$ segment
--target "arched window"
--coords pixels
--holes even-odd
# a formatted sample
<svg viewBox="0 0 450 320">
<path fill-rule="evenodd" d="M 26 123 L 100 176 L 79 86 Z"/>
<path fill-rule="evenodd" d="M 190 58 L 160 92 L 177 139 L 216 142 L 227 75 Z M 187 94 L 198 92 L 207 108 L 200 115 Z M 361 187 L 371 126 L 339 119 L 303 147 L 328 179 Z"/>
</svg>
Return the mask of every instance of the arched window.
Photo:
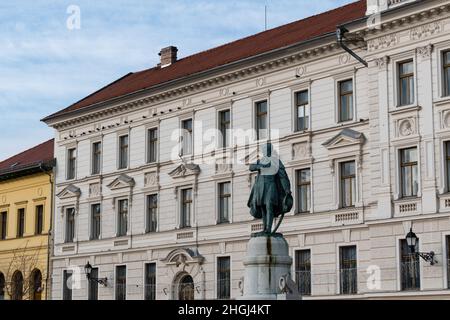
<svg viewBox="0 0 450 320">
<path fill-rule="evenodd" d="M 12 279 L 12 300 L 22 300 L 23 296 L 23 276 L 21 272 L 19 271 L 17 271 L 13 274 Z"/>
<path fill-rule="evenodd" d="M 5 292 L 5 279 L 3 273 L 0 272 L 0 300 L 4 300 Z"/>
<path fill-rule="evenodd" d="M 32 275 L 30 281 L 30 290 L 31 288 L 30 295 L 30 299 L 35 300 L 41 300 L 42 290 L 42 274 L 40 270 L 39 269 L 35 269 L 32 273 Z"/>
</svg>

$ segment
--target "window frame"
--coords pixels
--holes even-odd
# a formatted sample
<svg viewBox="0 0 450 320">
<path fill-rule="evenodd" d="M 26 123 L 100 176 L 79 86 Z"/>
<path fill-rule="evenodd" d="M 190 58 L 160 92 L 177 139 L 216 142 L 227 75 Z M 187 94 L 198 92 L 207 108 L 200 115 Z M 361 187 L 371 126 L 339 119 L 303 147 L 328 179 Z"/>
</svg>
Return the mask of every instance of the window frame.
<svg viewBox="0 0 450 320">
<path fill-rule="evenodd" d="M 146 128 L 146 163 L 149 164 L 153 164 L 158 162 L 159 160 L 159 146 L 160 134 L 159 129 L 157 126 L 154 126 Z M 151 132 L 156 132 L 156 139 L 155 137 L 151 137 Z M 154 159 L 152 159 L 152 151 L 154 147 Z"/>
<path fill-rule="evenodd" d="M 87 280 L 88 282 L 87 288 L 88 294 L 88 300 L 91 301 L 98 301 L 98 295 L 99 283 L 96 281 Z M 94 278 L 99 278 L 99 268 L 97 267 L 93 267 L 91 271 L 91 277 Z M 92 289 L 96 288 L 95 289 L 95 290 Z M 93 295 L 94 293 L 94 297 Z"/>
<path fill-rule="evenodd" d="M 144 269 L 143 276 L 144 289 L 143 292 L 143 300 L 150 301 L 158 300 L 157 294 L 158 284 L 157 286 L 158 273 L 158 269 L 157 262 L 155 261 L 148 261 L 150 262 L 145 261 L 143 264 L 143 271 Z M 148 280 L 147 273 L 147 267 L 150 265 L 154 265 L 154 285 L 153 283 L 154 289 L 153 287 L 154 293 L 154 299 L 147 299 L 148 295 L 147 294 L 147 286 L 149 286 L 149 284 L 147 284 L 147 278 Z"/>
<path fill-rule="evenodd" d="M 348 122 L 355 121 L 355 84 L 354 77 L 353 77 L 337 81 L 338 91 L 338 104 L 337 117 L 338 123 L 344 123 Z M 342 112 L 343 108 L 342 101 L 343 97 L 347 97 L 351 96 L 351 99 L 346 99 L 351 102 L 351 106 L 347 106 L 350 108 L 348 113 L 351 118 L 343 119 L 342 116 Z M 352 88 L 352 90 L 343 92 L 342 85 L 347 82 L 351 82 Z"/>
<path fill-rule="evenodd" d="M 215 261 L 215 296 L 217 300 L 231 300 L 232 298 L 232 259 L 231 255 L 217 255 Z M 219 260 L 221 260 L 222 259 L 228 259 L 229 267 L 227 271 L 226 269 L 225 272 L 229 271 L 228 272 L 228 291 L 229 289 L 228 295 L 230 296 L 221 298 L 219 296 L 220 293 L 219 290 L 219 271 L 220 273 L 219 266 Z"/>
<path fill-rule="evenodd" d="M 399 189 L 400 198 L 404 199 L 407 198 L 415 198 L 419 196 L 420 188 L 420 175 L 419 170 L 420 172 L 419 161 L 419 150 L 417 146 L 410 146 L 412 147 L 400 148 L 398 149 L 399 155 L 399 169 L 400 177 L 399 181 L 400 191 Z M 411 174 L 411 195 L 405 195 L 403 180 L 404 179 L 403 172 L 403 168 L 405 168 L 408 167 L 412 170 L 416 167 L 417 173 L 417 191 L 414 195 L 413 179 L 413 175 Z M 416 161 L 404 163 L 403 160 L 403 151 L 410 150 L 415 148 L 417 157 Z"/>
<path fill-rule="evenodd" d="M 232 122 L 232 115 L 231 108 L 227 107 L 226 108 L 222 108 L 217 111 L 218 132 L 219 131 L 220 132 L 220 136 L 217 142 L 218 148 L 219 149 L 225 149 L 231 147 L 231 142 L 232 134 L 231 136 Z M 229 119 L 228 121 L 224 121 L 222 116 L 226 113 L 230 114 L 229 115 Z M 227 127 L 228 124 L 228 129 Z"/>
<path fill-rule="evenodd" d="M 180 189 L 180 208 L 179 223 L 179 227 L 180 229 L 184 229 L 191 228 L 192 226 L 192 220 L 194 213 L 193 214 L 194 206 L 194 195 L 193 188 L 191 187 L 186 187 L 188 188 L 184 188 Z M 189 218 L 188 216 L 186 220 L 185 211 L 185 206 L 188 202 L 190 205 Z M 185 200 L 185 193 L 189 190 L 190 190 L 191 198 L 190 200 Z M 187 222 L 186 224 L 184 223 Z"/>
<path fill-rule="evenodd" d="M 117 225 L 116 232 L 116 237 L 124 237 L 128 235 L 129 229 L 129 213 L 130 215 L 129 208 L 129 199 L 127 198 L 119 198 L 121 199 L 117 199 L 116 220 Z M 121 219 L 124 214 L 126 217 L 125 230 L 120 229 L 122 225 L 122 221 Z M 121 203 L 123 202 L 126 201 L 126 210 L 125 215 L 121 210 Z"/>
<path fill-rule="evenodd" d="M 310 131 L 311 121 L 311 112 L 310 95 L 310 91 L 309 87 L 304 89 L 298 90 L 294 92 L 294 132 L 301 132 Z M 306 127 L 302 129 L 299 128 L 299 117 L 298 113 L 299 107 L 302 107 L 303 109 L 304 114 L 306 114 L 306 110 L 308 110 L 308 114 L 307 121 L 303 120 L 304 124 Z M 300 104 L 299 101 L 299 95 L 306 92 L 307 102 L 305 103 Z M 307 117 L 303 117 L 304 120 Z"/>
<path fill-rule="evenodd" d="M 180 119 L 180 124 L 181 132 L 180 137 L 181 143 L 180 148 L 180 152 L 179 152 L 182 157 L 187 156 L 193 156 L 194 152 L 194 122 L 193 117 L 185 117 L 187 118 Z M 186 152 L 185 147 L 186 146 L 185 142 L 185 138 L 189 133 L 190 145 L 190 152 Z M 191 124 L 191 128 L 190 129 L 186 129 L 185 124 L 189 122 L 190 120 Z"/>
<path fill-rule="evenodd" d="M 127 291 L 128 275 L 128 268 L 126 264 L 120 264 L 114 266 L 114 300 L 117 301 L 126 301 L 128 297 Z M 124 268 L 125 272 L 125 275 L 124 279 L 125 279 L 124 283 L 125 287 L 124 294 L 124 299 L 118 299 L 118 292 L 117 287 L 119 283 L 118 282 L 119 278 L 118 277 L 118 272 L 119 268 Z"/>
<path fill-rule="evenodd" d="M 75 147 L 69 147 L 71 148 L 67 148 L 66 155 L 67 159 L 66 164 L 66 180 L 75 180 L 77 172 L 76 173 L 77 161 L 77 148 Z M 70 155 L 73 150 L 73 156 Z"/>
<path fill-rule="evenodd" d="M 35 235 L 41 235 L 44 233 L 45 213 L 45 208 L 44 204 L 39 204 L 35 206 Z M 39 219 L 39 213 L 38 208 L 42 208 L 41 215 L 41 219 Z"/>
<path fill-rule="evenodd" d="M 397 87 L 398 104 L 397 102 L 398 107 L 402 107 L 409 106 L 414 104 L 416 99 L 415 94 L 416 96 L 416 90 L 415 86 L 416 81 L 415 76 L 416 72 L 413 58 L 409 59 L 397 62 L 397 77 L 398 89 Z M 409 90 L 407 93 L 408 100 L 412 95 L 412 101 L 406 101 L 409 103 L 403 103 L 402 100 L 403 97 L 402 92 L 403 87 L 402 84 L 404 79 L 412 79 L 412 87 L 409 87 L 409 81 L 408 84 Z M 404 74 L 401 73 L 401 68 L 403 65 L 411 63 L 413 69 L 412 73 L 408 73 Z M 412 88 L 412 93 L 410 92 Z"/>
<path fill-rule="evenodd" d="M 450 140 L 446 140 L 448 141 L 444 141 L 444 164 L 445 182 L 445 191 L 448 193 L 450 193 Z"/>
<path fill-rule="evenodd" d="M 301 270 L 304 271 L 309 271 L 309 292 L 303 293 L 301 291 L 299 287 L 299 293 L 303 296 L 311 296 L 312 294 L 312 252 L 311 248 L 300 248 L 298 249 L 294 249 L 293 261 L 294 275 L 295 280 L 298 286 L 300 286 L 300 281 L 298 281 L 299 277 L 298 276 L 298 272 L 297 263 L 298 259 L 297 258 L 297 254 L 301 252 L 308 252 L 309 254 L 309 260 L 308 264 L 305 265 L 309 267 L 309 270 Z"/>
<path fill-rule="evenodd" d="M 295 184 L 296 188 L 295 192 L 296 202 L 296 211 L 295 209 L 296 214 L 306 214 L 311 212 L 312 210 L 312 171 L 311 167 L 303 167 L 305 168 L 300 168 L 295 170 Z M 302 187 L 309 187 L 308 210 L 304 211 L 303 212 L 300 208 L 300 204 L 299 189 L 300 188 Z M 301 172 L 305 171 L 308 170 L 309 172 L 309 180 L 306 182 L 301 182 L 300 175 Z"/>
<path fill-rule="evenodd" d="M 338 163 L 339 175 L 339 207 L 343 209 L 347 208 L 351 208 L 355 207 L 358 201 L 358 197 L 357 192 L 358 194 L 357 168 L 357 164 L 356 160 L 346 160 Z M 347 180 L 354 181 L 355 190 L 353 190 L 353 185 L 351 182 L 350 185 L 351 205 L 345 205 L 345 198 L 346 194 L 345 192 L 345 188 L 343 188 L 343 183 Z M 346 176 L 343 176 L 343 165 L 351 162 L 355 163 L 354 164 L 354 174 Z"/>
<path fill-rule="evenodd" d="M 339 283 L 338 287 L 340 296 L 341 295 L 354 295 L 358 294 L 359 290 L 358 281 L 358 256 L 359 258 L 358 250 L 358 246 L 355 244 L 350 243 L 346 244 L 343 244 L 338 246 L 338 268 L 339 272 L 338 275 Z M 355 286 L 355 291 L 350 290 L 349 292 L 344 292 L 342 273 L 344 269 L 355 269 L 354 274 L 355 278 L 354 280 L 356 287 Z M 349 248 L 354 248 L 354 252 L 355 258 L 350 263 L 354 263 L 354 267 L 348 268 L 343 268 L 343 254 L 342 254 L 344 249 L 351 249 Z"/>
<path fill-rule="evenodd" d="M 254 101 L 254 121 L 255 135 L 256 133 L 255 140 L 257 141 L 261 141 L 270 139 L 270 133 L 269 135 L 270 130 L 269 123 L 269 98 L 264 98 L 266 99 L 262 99 Z M 259 119 L 260 115 L 261 116 L 265 116 L 266 134 L 265 138 L 260 136 Z M 260 112 L 258 111 L 258 107 L 265 102 L 266 106 L 266 111 L 264 112 Z M 263 130 L 265 129 L 260 129 Z"/>
<path fill-rule="evenodd" d="M 72 275 L 73 277 L 73 270 L 69 269 L 64 269 L 62 272 L 62 300 L 69 301 L 73 300 L 73 289 L 68 287 L 67 285 L 67 281 Z M 66 299 L 67 295 L 65 294 L 69 294 L 70 292 L 70 299 Z M 71 274 L 67 276 L 67 278 L 66 279 L 66 274 Z"/>
<path fill-rule="evenodd" d="M 0 211 L 0 241 L 2 240 L 6 240 L 8 237 L 8 211 L 6 210 L 2 211 Z"/>
<path fill-rule="evenodd" d="M 417 255 L 413 255 L 414 259 L 412 259 L 415 264 L 416 271 L 416 275 L 418 275 L 418 280 L 416 278 L 416 285 L 418 281 L 418 286 L 417 285 L 413 288 L 404 288 L 403 284 L 404 284 L 405 280 L 403 279 L 402 264 L 408 261 L 404 262 L 403 245 L 404 243 L 407 248 L 406 238 L 399 238 L 397 242 L 398 244 L 398 268 L 398 273 L 399 271 L 398 277 L 399 291 L 404 292 L 418 292 L 422 290 L 422 283 L 423 285 L 422 276 L 423 274 L 422 269 L 422 265 L 420 261 L 420 257 Z M 420 236 L 417 241 L 416 250 L 418 252 L 420 252 Z"/>
<path fill-rule="evenodd" d="M 449 57 L 449 61 L 447 64 L 445 58 L 446 54 L 450 54 L 450 49 L 445 49 L 441 51 L 441 58 L 442 64 L 441 62 L 442 68 L 441 67 L 442 75 L 442 97 L 450 97 L 450 74 L 447 78 L 446 74 L 446 70 L 450 70 L 450 55 Z"/>
<path fill-rule="evenodd" d="M 130 164 L 129 153 L 130 155 L 130 137 L 129 133 L 125 133 L 118 135 L 118 142 L 117 169 L 120 170 L 125 170 L 129 168 Z M 126 147 L 122 145 L 122 139 L 125 138 L 125 136 L 127 140 Z M 125 160 L 121 157 L 124 155 L 123 150 L 126 149 L 126 153 L 125 158 L 126 163 L 122 162 Z"/>
<path fill-rule="evenodd" d="M 21 207 L 17 208 L 17 216 L 16 237 L 19 238 L 24 238 L 24 237 L 26 233 L 26 208 L 24 207 Z"/>
<path fill-rule="evenodd" d="M 65 230 L 64 237 L 64 243 L 74 243 L 75 239 L 76 228 L 75 223 L 76 219 L 75 216 L 75 207 L 69 207 L 65 208 L 65 221 L 64 230 Z M 71 210 L 73 217 L 73 224 L 73 228 L 71 228 L 72 232 L 72 239 L 69 240 L 68 236 L 69 234 L 69 210 Z"/>
<path fill-rule="evenodd" d="M 100 240 L 101 238 L 102 226 L 101 227 L 102 217 L 102 207 L 101 203 L 94 203 L 90 204 L 90 232 L 89 236 L 90 240 Z M 98 235 L 95 235 L 95 229 L 94 229 L 96 217 L 98 214 Z M 94 208 L 98 206 L 98 209 L 99 208 L 98 213 L 94 212 Z"/>
<path fill-rule="evenodd" d="M 91 144 L 91 175 L 97 175 L 101 174 L 102 171 L 103 145 L 102 141 L 96 140 L 98 141 L 93 141 Z M 97 145 L 101 146 L 100 147 L 97 151 L 95 147 Z M 98 165 L 98 168 L 95 167 Z"/>
<path fill-rule="evenodd" d="M 216 196 L 217 202 L 217 224 L 226 224 L 231 223 L 232 209 L 233 204 L 232 199 L 232 195 L 233 191 L 232 186 L 232 181 L 230 180 L 223 180 L 225 181 L 221 181 L 217 182 L 217 198 Z M 228 208 L 227 219 L 223 219 L 222 212 L 222 198 L 227 198 L 229 203 L 228 204 Z M 221 186 L 225 184 L 229 184 L 229 188 L 230 192 L 225 194 L 222 194 Z"/>
<path fill-rule="evenodd" d="M 152 193 L 145 195 L 146 212 L 145 221 L 145 233 L 154 233 L 158 232 L 159 223 L 159 194 L 157 193 Z M 155 210 L 154 212 L 156 225 L 154 229 L 151 228 L 151 215 L 150 211 L 151 209 Z M 156 197 L 156 206 L 152 207 L 150 205 L 150 198 L 152 197 Z"/>
</svg>

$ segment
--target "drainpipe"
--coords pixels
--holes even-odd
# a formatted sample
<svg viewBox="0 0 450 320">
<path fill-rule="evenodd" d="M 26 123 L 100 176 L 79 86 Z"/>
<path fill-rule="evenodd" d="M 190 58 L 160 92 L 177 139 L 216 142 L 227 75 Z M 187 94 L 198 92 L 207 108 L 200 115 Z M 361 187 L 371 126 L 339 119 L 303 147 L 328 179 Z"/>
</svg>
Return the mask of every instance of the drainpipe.
<svg viewBox="0 0 450 320">
<path fill-rule="evenodd" d="M 47 256 L 47 269 L 45 283 L 46 287 L 45 294 L 45 300 L 48 300 L 49 296 L 49 292 L 51 285 L 49 285 L 50 280 L 52 275 L 51 268 L 50 257 L 53 256 L 53 234 L 54 204 L 54 181 L 52 178 L 52 173 L 54 176 L 54 166 L 50 172 L 44 169 L 41 162 L 39 169 L 49 177 L 49 182 L 51 186 L 51 195 L 50 199 L 51 203 L 50 208 L 50 224 L 48 233 Z"/>
<path fill-rule="evenodd" d="M 343 27 L 338 27 L 336 33 L 338 45 L 342 48 L 366 67 L 368 67 L 368 63 L 363 59 L 360 57 L 353 51 L 344 43 L 345 37 L 345 33 L 349 32 L 348 31 L 347 29 Z"/>
</svg>

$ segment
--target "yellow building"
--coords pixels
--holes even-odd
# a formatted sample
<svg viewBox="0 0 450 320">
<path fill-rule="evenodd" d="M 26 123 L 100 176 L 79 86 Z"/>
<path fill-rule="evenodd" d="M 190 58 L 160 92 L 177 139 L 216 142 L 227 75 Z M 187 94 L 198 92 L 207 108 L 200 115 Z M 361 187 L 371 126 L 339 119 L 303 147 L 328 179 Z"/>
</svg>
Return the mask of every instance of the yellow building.
<svg viewBox="0 0 450 320">
<path fill-rule="evenodd" d="M 26 299 L 40 300 L 48 298 L 47 294 L 50 282 L 49 277 L 49 255 L 51 254 L 50 231 L 52 227 L 53 170 L 55 162 L 53 154 L 54 146 L 54 140 L 50 140 L 1 162 L 0 163 L 0 299 L 13 299 L 17 300 Z"/>
</svg>

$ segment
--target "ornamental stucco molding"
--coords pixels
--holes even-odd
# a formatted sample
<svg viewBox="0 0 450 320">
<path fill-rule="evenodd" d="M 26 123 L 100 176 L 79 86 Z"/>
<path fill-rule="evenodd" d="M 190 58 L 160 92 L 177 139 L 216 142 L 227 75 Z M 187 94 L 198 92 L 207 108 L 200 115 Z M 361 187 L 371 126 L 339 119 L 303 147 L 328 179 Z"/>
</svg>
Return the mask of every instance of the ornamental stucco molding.
<svg viewBox="0 0 450 320">
<path fill-rule="evenodd" d="M 368 41 L 368 51 L 371 52 L 392 47 L 398 44 L 399 42 L 399 36 L 396 34 L 389 34 L 391 35 L 387 35 L 377 38 Z"/>
<path fill-rule="evenodd" d="M 410 32 L 410 39 L 413 40 L 421 40 L 440 33 L 443 31 L 443 25 L 441 21 L 439 21 L 412 28 Z"/>
<path fill-rule="evenodd" d="M 417 53 L 422 59 L 426 59 L 430 58 L 433 51 L 433 45 L 430 44 L 422 47 L 418 47 L 417 49 Z"/>
</svg>

